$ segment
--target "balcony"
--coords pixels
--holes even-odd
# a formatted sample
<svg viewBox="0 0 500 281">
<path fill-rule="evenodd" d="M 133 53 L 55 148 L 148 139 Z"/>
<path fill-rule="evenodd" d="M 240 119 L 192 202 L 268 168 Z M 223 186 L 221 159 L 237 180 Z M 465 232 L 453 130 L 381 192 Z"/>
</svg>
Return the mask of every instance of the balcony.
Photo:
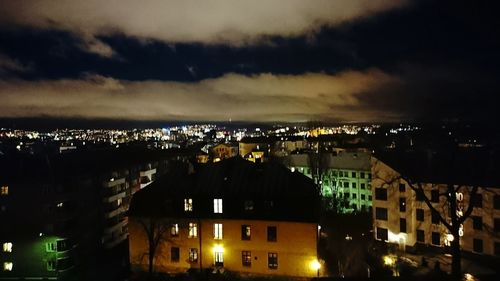
<svg viewBox="0 0 500 281">
<path fill-rule="evenodd" d="M 125 183 L 125 178 L 121 178 L 115 179 L 117 178 L 111 178 L 110 180 L 106 181 L 103 182 L 103 186 L 106 187 L 112 187 Z"/>
<path fill-rule="evenodd" d="M 156 173 L 156 168 L 153 168 L 149 167 L 149 169 L 142 169 L 139 174 L 140 174 L 140 177 L 145 177 L 143 176 L 151 177 L 151 175 Z"/>
<path fill-rule="evenodd" d="M 116 236 L 113 238 L 105 240 L 103 244 L 106 249 L 109 249 L 114 247 L 126 239 L 127 239 L 128 235 L 128 233 L 121 233 L 120 235 Z"/>
<path fill-rule="evenodd" d="M 110 203 L 117 200 L 125 197 L 126 196 L 126 192 L 124 191 L 122 191 L 118 193 L 113 195 L 104 195 L 103 200 L 104 203 Z"/>
<path fill-rule="evenodd" d="M 121 229 L 128 224 L 128 220 L 129 219 L 125 218 L 123 219 L 117 223 L 113 225 L 109 226 L 104 229 L 104 233 L 106 234 L 110 234 L 117 230 Z"/>
<path fill-rule="evenodd" d="M 111 218 L 117 215 L 125 212 L 126 211 L 124 207 L 123 206 L 119 206 L 119 207 L 105 211 L 104 216 L 106 219 Z"/>
</svg>

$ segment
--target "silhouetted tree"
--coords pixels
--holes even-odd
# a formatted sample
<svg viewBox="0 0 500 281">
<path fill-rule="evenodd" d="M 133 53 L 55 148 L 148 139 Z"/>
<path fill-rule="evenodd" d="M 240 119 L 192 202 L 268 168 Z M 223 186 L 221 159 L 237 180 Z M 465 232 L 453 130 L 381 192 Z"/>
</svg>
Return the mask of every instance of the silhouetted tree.
<svg viewBox="0 0 500 281">
<path fill-rule="evenodd" d="M 146 234 L 148 242 L 148 252 L 146 253 L 148 257 L 148 272 L 150 276 L 153 274 L 154 264 L 154 260 L 157 254 L 158 248 L 161 243 L 167 240 L 167 235 L 172 225 L 168 221 L 158 218 L 139 218 L 138 221 Z"/>
</svg>

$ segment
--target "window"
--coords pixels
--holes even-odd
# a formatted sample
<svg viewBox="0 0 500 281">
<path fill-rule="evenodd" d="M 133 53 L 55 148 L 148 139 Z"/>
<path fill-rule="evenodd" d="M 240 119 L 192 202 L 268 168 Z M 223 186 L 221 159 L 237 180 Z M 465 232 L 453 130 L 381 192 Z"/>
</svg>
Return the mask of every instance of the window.
<svg viewBox="0 0 500 281">
<path fill-rule="evenodd" d="M 500 242 L 494 242 L 494 255 L 496 256 L 500 256 Z"/>
<path fill-rule="evenodd" d="M 251 252 L 249 251 L 242 251 L 242 265 L 246 267 L 250 267 L 251 265 Z"/>
<path fill-rule="evenodd" d="M 483 251 L 483 240 L 479 239 L 473 239 L 473 251 L 475 252 L 482 253 Z"/>
<path fill-rule="evenodd" d="M 189 251 L 189 262 L 197 262 L 198 260 L 198 249 L 196 248 L 190 248 Z"/>
<path fill-rule="evenodd" d="M 222 239 L 223 235 L 223 225 L 220 223 L 215 223 L 214 226 L 214 239 L 218 239 L 218 240 Z"/>
<path fill-rule="evenodd" d="M 222 213 L 222 199 L 214 199 L 214 213 Z"/>
<path fill-rule="evenodd" d="M 57 248 L 56 248 L 58 252 L 66 251 L 70 249 L 71 246 L 70 243 L 69 239 L 65 239 L 61 240 L 57 240 Z"/>
<path fill-rule="evenodd" d="M 356 172 L 352 172 L 351 175 L 352 178 L 356 178 Z"/>
<path fill-rule="evenodd" d="M 400 197 L 399 200 L 399 208 L 400 212 L 406 212 L 406 201 L 405 197 Z"/>
<path fill-rule="evenodd" d="M 406 188 L 405 184 L 404 183 L 400 183 L 399 186 L 399 192 L 405 192 Z"/>
<path fill-rule="evenodd" d="M 500 209 L 500 195 L 494 195 L 494 200 L 493 198 L 494 204 L 494 209 L 498 209 L 496 210 Z"/>
<path fill-rule="evenodd" d="M 188 212 L 192 212 L 193 210 L 193 202 L 192 198 L 188 198 L 184 199 L 184 211 Z"/>
<path fill-rule="evenodd" d="M 264 208 L 267 210 L 271 210 L 274 206 L 274 201 L 272 200 L 265 200 L 264 203 Z"/>
<path fill-rule="evenodd" d="M 344 182 L 343 184 L 344 188 L 348 188 L 349 186 L 349 182 Z"/>
<path fill-rule="evenodd" d="M 440 245 L 440 233 L 438 232 L 432 232 L 431 237 L 431 243 L 434 245 Z"/>
<path fill-rule="evenodd" d="M 417 242 L 421 243 L 425 243 L 425 234 L 424 230 L 417 230 L 416 234 L 417 238 Z"/>
<path fill-rule="evenodd" d="M 431 190 L 431 202 L 436 203 L 440 202 L 439 201 L 439 190 Z"/>
<path fill-rule="evenodd" d="M 188 238 L 196 238 L 197 236 L 197 223 L 189 223 Z"/>
<path fill-rule="evenodd" d="M 365 178 L 365 173 L 364 172 L 360 172 L 360 178 Z"/>
<path fill-rule="evenodd" d="M 13 263 L 11 262 L 4 262 L 3 265 L 3 271 L 12 271 L 13 267 Z"/>
<path fill-rule="evenodd" d="M 46 243 L 46 251 L 49 252 L 55 252 L 56 250 L 56 244 L 52 242 L 48 242 L 50 243 Z"/>
<path fill-rule="evenodd" d="M 388 230 L 384 228 L 377 227 L 377 234 L 376 232 L 377 236 L 377 239 L 384 241 L 387 241 L 388 239 Z"/>
<path fill-rule="evenodd" d="M 379 220 L 383 220 L 387 221 L 388 219 L 388 213 L 386 208 L 384 208 L 376 207 L 376 219 Z"/>
<path fill-rule="evenodd" d="M 55 260 L 47 260 L 46 267 L 47 271 L 55 271 L 56 269 L 56 264 Z"/>
<path fill-rule="evenodd" d="M 365 200 L 366 198 L 367 197 L 363 194 L 361 194 L 361 200 Z"/>
<path fill-rule="evenodd" d="M 494 221 L 494 232 L 500 232 L 500 218 L 495 218 Z"/>
<path fill-rule="evenodd" d="M 275 226 L 268 226 L 267 229 L 267 241 L 272 242 L 278 241 L 277 240 L 277 227 Z"/>
<path fill-rule="evenodd" d="M 404 218 L 400 218 L 400 232 L 405 233 L 407 232 L 406 223 L 406 219 Z"/>
<path fill-rule="evenodd" d="M 423 221 L 425 220 L 424 217 L 425 219 L 424 214 L 424 209 L 416 209 L 416 220 L 419 221 Z"/>
<path fill-rule="evenodd" d="M 344 198 L 349 198 L 350 197 L 350 193 L 344 193 Z"/>
<path fill-rule="evenodd" d="M 180 251 L 179 247 L 171 247 L 171 262 L 179 262 L 180 258 Z"/>
<path fill-rule="evenodd" d="M 268 253 L 268 267 L 271 269 L 277 269 L 278 267 L 278 254 L 276 253 Z"/>
<path fill-rule="evenodd" d="M 12 252 L 12 250 L 13 244 L 10 242 L 6 242 L 4 243 L 3 244 L 3 252 Z"/>
<path fill-rule="evenodd" d="M 0 195 L 5 196 L 7 196 L 9 192 L 9 187 L 7 186 L 2 186 L 1 188 Z"/>
<path fill-rule="evenodd" d="M 357 194 L 355 193 L 353 193 L 352 196 L 353 199 L 356 199 L 357 198 Z"/>
<path fill-rule="evenodd" d="M 356 188 L 357 187 L 355 182 L 352 183 L 352 188 Z"/>
<path fill-rule="evenodd" d="M 372 201 L 372 195 L 369 195 L 368 198 L 369 201 Z"/>
<path fill-rule="evenodd" d="M 480 194 L 475 194 L 473 201 L 474 205 L 474 207 L 482 208 L 482 195 Z"/>
<path fill-rule="evenodd" d="M 223 256 L 223 251 L 218 249 L 214 251 L 214 256 L 215 266 L 223 266 L 223 261 L 224 263 Z"/>
<path fill-rule="evenodd" d="M 242 225 L 241 228 L 241 239 L 244 240 L 250 240 L 251 234 L 251 226 L 249 225 Z"/>
<path fill-rule="evenodd" d="M 361 189 L 365 189 L 365 183 L 361 183 L 360 186 Z"/>
<path fill-rule="evenodd" d="M 440 222 L 440 217 L 439 213 L 438 213 L 434 211 L 432 211 L 431 214 L 431 220 L 432 224 L 439 224 Z"/>
<path fill-rule="evenodd" d="M 177 224 L 172 224 L 171 227 L 170 233 L 172 237 L 178 237 L 179 235 L 179 225 Z"/>
<path fill-rule="evenodd" d="M 386 201 L 387 199 L 387 189 L 383 188 L 376 188 L 375 193 L 375 199 L 378 200 Z"/>
<path fill-rule="evenodd" d="M 424 202 L 425 195 L 423 190 L 421 189 L 419 189 L 415 191 L 416 195 L 416 201 L 422 202 L 423 200 Z"/>
<path fill-rule="evenodd" d="M 254 209 L 254 202 L 251 200 L 246 200 L 244 203 L 244 210 L 247 211 L 253 211 Z"/>
<path fill-rule="evenodd" d="M 58 259 L 56 264 L 57 270 L 65 270 L 70 268 L 74 266 L 74 262 L 72 258 L 60 258 L 62 259 Z"/>
<path fill-rule="evenodd" d="M 473 229 L 478 230 L 482 230 L 483 223 L 482 221 L 482 217 L 478 216 L 472 216 L 473 224 Z"/>
</svg>

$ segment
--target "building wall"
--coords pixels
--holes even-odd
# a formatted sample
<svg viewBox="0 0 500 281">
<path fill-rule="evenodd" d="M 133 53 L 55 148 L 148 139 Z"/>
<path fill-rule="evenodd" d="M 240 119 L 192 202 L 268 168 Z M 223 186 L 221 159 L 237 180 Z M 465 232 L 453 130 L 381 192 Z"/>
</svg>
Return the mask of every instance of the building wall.
<svg viewBox="0 0 500 281">
<path fill-rule="evenodd" d="M 401 179 L 397 171 L 373 157 L 372 162 L 373 210 L 373 222 L 374 234 L 376 239 L 398 244 L 402 247 L 407 246 L 414 247 L 417 243 L 439 247 L 445 247 L 448 243 L 448 231 L 442 223 L 433 223 L 431 211 L 424 201 L 417 200 L 416 193 L 405 180 Z M 483 188 L 479 187 L 478 194 L 482 194 L 482 207 L 474 207 L 473 214 L 463 223 L 463 235 L 461 239 L 461 246 L 463 250 L 480 254 L 495 255 L 495 242 L 500 251 L 500 229 L 495 230 L 494 223 L 495 219 L 500 220 L 500 209 L 494 209 L 494 198 L 500 199 L 500 188 Z M 427 197 L 431 200 L 433 191 L 443 193 L 447 192 L 447 184 L 421 183 Z M 449 208 L 445 198 L 441 195 L 439 202 L 431 203 L 438 211 L 448 217 Z M 463 203 L 464 213 L 470 201 L 469 192 L 473 187 L 470 186 L 461 186 L 458 192 L 464 195 Z M 387 200 L 378 200 L 376 196 L 377 188 L 387 189 Z M 476 230 L 473 226 L 473 216 L 478 216 L 482 218 L 482 230 Z M 387 209 L 387 220 L 377 218 L 377 208 Z M 481 252 L 474 249 L 474 239 L 481 239 L 484 247 Z M 388 233 L 387 239 L 380 239 L 377 232 L 381 229 L 387 229 Z M 400 219 L 406 219 L 406 232 L 402 232 L 400 228 Z M 439 243 L 432 243 L 432 232 L 439 234 Z M 423 241 L 417 241 L 417 230 L 423 231 L 424 235 Z M 416 218 L 418 209 L 423 210 L 423 221 Z M 400 197 L 405 199 L 405 211 L 401 211 L 400 204 Z"/>
<path fill-rule="evenodd" d="M 156 263 L 156 270 L 170 272 L 183 272 L 191 268 L 200 268 L 200 261 L 193 263 L 189 263 L 189 248 L 195 248 L 200 249 L 200 237 L 202 246 L 198 253 L 202 260 L 202 268 L 214 268 L 214 249 L 223 248 L 224 269 L 245 273 L 298 276 L 309 277 L 316 276 L 317 271 L 311 268 L 311 263 L 317 259 L 316 251 L 318 224 L 275 221 L 249 220 L 216 220 L 208 219 L 198 221 L 198 238 L 188 238 L 188 221 L 179 221 L 180 232 L 178 237 L 171 237 L 167 232 L 167 239 L 162 245 Z M 147 269 L 147 255 L 143 254 L 147 252 L 147 240 L 144 231 L 135 218 L 131 218 L 129 224 L 130 261 L 133 266 Z M 267 226 L 277 226 L 277 242 L 267 242 Z M 268 253 L 278 253 L 278 266 L 275 270 L 268 268 Z M 223 223 L 223 236 L 221 240 L 214 239 L 214 223 Z M 180 253 L 180 258 L 178 262 L 171 262 L 170 247 L 179 247 Z M 251 251 L 251 266 L 242 266 L 242 251 Z M 251 225 L 251 235 L 250 240 L 242 240 L 242 225 Z M 171 219 L 168 223 L 174 222 Z"/>
</svg>

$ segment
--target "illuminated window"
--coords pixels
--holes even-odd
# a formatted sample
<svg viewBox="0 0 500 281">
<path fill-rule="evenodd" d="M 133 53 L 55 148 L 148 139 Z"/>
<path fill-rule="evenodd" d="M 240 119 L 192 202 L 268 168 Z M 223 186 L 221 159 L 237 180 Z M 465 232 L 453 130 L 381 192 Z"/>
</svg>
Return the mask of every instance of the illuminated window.
<svg viewBox="0 0 500 281">
<path fill-rule="evenodd" d="M 191 198 L 187 198 L 185 199 L 184 200 L 184 211 L 189 212 L 193 211 L 193 200 Z"/>
<path fill-rule="evenodd" d="M 223 225 L 220 223 L 215 223 L 214 226 L 214 239 L 222 239 L 223 235 Z"/>
<path fill-rule="evenodd" d="M 249 251 L 242 251 L 242 265 L 248 267 L 252 266 L 251 265 L 251 252 Z"/>
<path fill-rule="evenodd" d="M 179 247 L 171 247 L 171 262 L 179 262 L 180 258 L 180 251 Z"/>
<path fill-rule="evenodd" d="M 189 251 L 189 261 L 192 262 L 197 262 L 198 258 L 198 252 L 197 248 L 190 248 Z"/>
<path fill-rule="evenodd" d="M 214 256 L 215 266 L 223 266 L 224 259 L 223 256 L 223 251 L 222 249 L 218 249 L 214 251 Z"/>
<path fill-rule="evenodd" d="M 271 269 L 277 269 L 278 267 L 278 254 L 276 253 L 268 253 L 268 267 Z"/>
<path fill-rule="evenodd" d="M 10 242 L 6 242 L 4 243 L 3 244 L 3 252 L 12 252 L 12 250 L 13 244 Z"/>
<path fill-rule="evenodd" d="M 52 242 L 48 242 L 50 243 L 46 243 L 46 251 L 49 252 L 55 252 L 56 250 L 56 244 Z"/>
<path fill-rule="evenodd" d="M 6 271 L 12 271 L 13 267 L 13 263 L 11 262 L 4 262 L 3 265 L 3 270 Z"/>
<path fill-rule="evenodd" d="M 7 196 L 9 192 L 9 187 L 7 186 L 2 186 L 1 188 L 1 192 L 0 194 L 3 196 Z"/>
<path fill-rule="evenodd" d="M 172 237 L 178 237 L 179 235 L 179 225 L 177 224 L 172 224 L 171 226 L 171 230 L 170 232 Z"/>
<path fill-rule="evenodd" d="M 214 199 L 214 213 L 220 213 L 224 212 L 221 210 L 223 210 L 222 205 L 222 199 Z"/>
<path fill-rule="evenodd" d="M 249 225 L 242 225 L 241 228 L 241 239 L 244 240 L 250 240 L 251 236 L 251 226 Z"/>
<path fill-rule="evenodd" d="M 46 264 L 47 271 L 55 271 L 56 269 L 56 262 L 53 260 L 48 260 Z"/>
<path fill-rule="evenodd" d="M 188 239 L 189 238 L 196 238 L 197 236 L 197 223 L 189 223 Z"/>
<path fill-rule="evenodd" d="M 267 229 L 267 241 L 272 242 L 278 241 L 277 240 L 277 227 L 275 226 L 268 226 Z"/>
</svg>

